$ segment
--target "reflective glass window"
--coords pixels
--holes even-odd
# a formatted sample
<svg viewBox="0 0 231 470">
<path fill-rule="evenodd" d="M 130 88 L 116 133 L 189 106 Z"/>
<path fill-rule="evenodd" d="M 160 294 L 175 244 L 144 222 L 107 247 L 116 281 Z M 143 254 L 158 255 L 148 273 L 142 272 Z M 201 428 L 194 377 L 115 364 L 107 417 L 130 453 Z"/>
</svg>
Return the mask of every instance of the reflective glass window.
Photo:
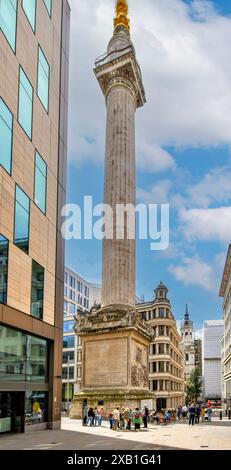
<svg viewBox="0 0 231 470">
<path fill-rule="evenodd" d="M 73 332 L 74 322 L 75 321 L 65 321 L 64 324 L 64 332 L 66 333 Z"/>
<path fill-rule="evenodd" d="M 0 303 L 6 304 L 7 300 L 7 287 L 8 267 L 8 249 L 9 243 L 7 239 L 5 239 L 0 233 Z"/>
<path fill-rule="evenodd" d="M 52 10 L 52 0 L 44 0 L 44 3 L 49 14 L 49 16 L 51 16 Z"/>
<path fill-rule="evenodd" d="M 36 150 L 35 157 L 35 181 L 34 196 L 34 200 L 35 204 L 39 207 L 44 214 L 46 213 L 46 199 L 47 177 L 47 166 L 46 164 L 38 152 Z"/>
<path fill-rule="evenodd" d="M 75 336 L 73 335 L 69 335 L 71 336 L 64 336 L 63 339 L 63 348 L 65 349 L 74 348 L 75 346 Z"/>
<path fill-rule="evenodd" d="M 63 364 L 67 364 L 68 362 L 68 356 L 69 358 L 69 363 L 74 363 L 75 357 L 75 352 L 73 351 L 67 351 L 63 352 Z"/>
<path fill-rule="evenodd" d="M 13 115 L 0 97 L 0 163 L 7 172 L 11 174 L 12 156 L 12 148 L 13 126 Z"/>
<path fill-rule="evenodd" d="M 29 245 L 29 228 L 30 206 L 30 202 L 28 196 L 21 190 L 19 186 L 16 186 L 15 210 L 14 234 L 14 242 L 19 248 L 28 253 Z"/>
<path fill-rule="evenodd" d="M 18 114 L 18 121 L 21 126 L 30 139 L 32 139 L 32 128 L 33 106 L 33 88 L 28 79 L 22 68 L 20 66 L 19 83 L 19 91 Z"/>
<path fill-rule="evenodd" d="M 43 105 L 46 111 L 48 112 L 49 106 L 49 86 L 50 72 L 50 68 L 45 56 L 41 48 L 39 46 L 38 53 L 38 69 L 37 90 L 37 94 Z"/>
<path fill-rule="evenodd" d="M 14 52 L 15 52 L 16 48 L 16 37 L 17 9 L 17 1 L 19 0 L 1 0 L 0 3 L 0 27 L 1 31 L 2 31 Z"/>
<path fill-rule="evenodd" d="M 44 268 L 37 263 L 33 260 L 32 263 L 32 296 L 31 311 L 31 315 L 36 318 L 41 319 L 43 318 L 43 311 L 44 289 Z"/>
<path fill-rule="evenodd" d="M 22 7 L 31 26 L 33 30 L 34 31 L 35 31 L 36 21 L 36 5 L 37 1 L 35 0 L 22 0 Z"/>
<path fill-rule="evenodd" d="M 64 380 L 68 378 L 68 367 L 63 367 L 62 373 L 62 377 Z M 74 379 L 74 367 L 72 366 L 73 367 L 69 367 L 69 379 Z"/>
</svg>

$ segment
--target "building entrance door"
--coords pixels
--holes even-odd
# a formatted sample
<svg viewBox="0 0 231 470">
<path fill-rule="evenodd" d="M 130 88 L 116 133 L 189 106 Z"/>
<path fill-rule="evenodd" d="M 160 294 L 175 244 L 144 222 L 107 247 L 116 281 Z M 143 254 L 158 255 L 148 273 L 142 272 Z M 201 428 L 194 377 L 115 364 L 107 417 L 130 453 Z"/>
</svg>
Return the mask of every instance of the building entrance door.
<svg viewBox="0 0 231 470">
<path fill-rule="evenodd" d="M 25 392 L 0 392 L 0 434 L 9 432 L 16 433 L 20 433 L 24 432 L 24 424 L 25 402 Z"/>
<path fill-rule="evenodd" d="M 166 409 L 166 398 L 157 398 L 156 403 L 157 408 L 157 412 L 159 412 L 163 409 Z"/>
</svg>

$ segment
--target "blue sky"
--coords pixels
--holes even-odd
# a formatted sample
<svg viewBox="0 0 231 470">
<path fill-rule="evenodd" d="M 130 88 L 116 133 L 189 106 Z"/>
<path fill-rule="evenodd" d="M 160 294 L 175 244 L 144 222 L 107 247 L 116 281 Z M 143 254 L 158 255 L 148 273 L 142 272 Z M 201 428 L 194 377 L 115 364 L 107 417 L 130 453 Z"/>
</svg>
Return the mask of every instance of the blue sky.
<svg viewBox="0 0 231 470">
<path fill-rule="evenodd" d="M 196 328 L 200 329 L 204 320 L 219 318 L 222 313 L 222 301 L 218 297 L 219 286 L 230 236 L 231 214 L 230 208 L 231 194 L 230 170 L 231 166 L 230 152 L 231 136 L 231 92 L 230 88 L 231 72 L 230 56 L 231 26 L 231 2 L 227 0 L 210 2 L 197 0 L 191 2 L 179 0 L 141 0 L 133 0 L 130 4 L 131 34 L 142 71 L 147 97 L 147 105 L 136 114 L 137 198 L 139 202 L 170 203 L 170 248 L 164 252 L 150 252 L 149 241 L 137 241 L 137 295 L 144 295 L 146 300 L 152 298 L 153 290 L 161 279 L 167 284 L 173 312 L 178 321 L 182 318 L 187 302 Z M 93 73 L 94 59 L 105 51 L 112 32 L 113 0 L 71 0 L 72 14 L 71 43 L 68 188 L 68 202 L 82 204 L 85 195 L 92 195 L 95 203 L 103 202 L 103 168 L 106 114 L 104 100 Z M 67 241 L 66 252 L 66 264 L 87 279 L 94 282 L 101 282 L 101 243 L 96 241 Z"/>
</svg>

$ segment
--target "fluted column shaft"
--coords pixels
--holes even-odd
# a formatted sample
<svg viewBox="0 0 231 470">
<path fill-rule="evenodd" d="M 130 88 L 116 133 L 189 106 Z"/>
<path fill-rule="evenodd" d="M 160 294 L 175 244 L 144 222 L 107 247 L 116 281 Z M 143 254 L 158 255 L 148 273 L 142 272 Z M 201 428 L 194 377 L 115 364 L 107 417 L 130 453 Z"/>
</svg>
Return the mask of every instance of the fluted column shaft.
<svg viewBox="0 0 231 470">
<path fill-rule="evenodd" d="M 102 299 L 102 306 L 116 304 L 130 305 L 135 306 L 135 240 L 116 240 L 115 222 L 116 204 L 133 204 L 134 207 L 136 201 L 135 186 L 135 114 L 137 102 L 132 90 L 128 86 L 121 84 L 117 84 L 111 88 L 106 97 L 107 111 L 107 121 L 106 144 L 104 198 L 104 202 L 112 207 L 114 215 L 114 223 L 113 240 L 103 240 L 103 247 Z M 127 221 L 125 217 L 125 238 L 127 233 Z"/>
</svg>

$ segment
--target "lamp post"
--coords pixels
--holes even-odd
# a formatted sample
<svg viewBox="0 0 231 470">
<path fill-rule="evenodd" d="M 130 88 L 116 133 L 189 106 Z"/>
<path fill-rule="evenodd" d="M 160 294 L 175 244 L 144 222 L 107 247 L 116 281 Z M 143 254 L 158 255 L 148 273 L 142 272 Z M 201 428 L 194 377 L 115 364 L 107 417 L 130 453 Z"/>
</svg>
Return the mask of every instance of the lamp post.
<svg viewBox="0 0 231 470">
<path fill-rule="evenodd" d="M 69 393 L 70 387 L 69 389 L 70 381 L 70 369 L 69 371 L 70 365 L 70 357 L 68 354 L 68 358 L 67 375 L 67 414 L 69 417 Z"/>
</svg>

